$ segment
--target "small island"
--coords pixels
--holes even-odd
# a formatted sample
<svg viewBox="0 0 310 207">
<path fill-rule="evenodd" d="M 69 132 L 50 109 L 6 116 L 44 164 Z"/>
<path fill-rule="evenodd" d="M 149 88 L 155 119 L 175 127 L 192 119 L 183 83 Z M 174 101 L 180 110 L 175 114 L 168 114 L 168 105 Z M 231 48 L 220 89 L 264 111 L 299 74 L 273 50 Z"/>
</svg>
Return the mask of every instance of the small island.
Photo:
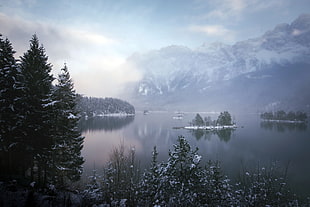
<svg viewBox="0 0 310 207">
<path fill-rule="evenodd" d="M 263 121 L 273 122 L 290 123 L 306 123 L 308 118 L 306 113 L 299 111 L 295 112 L 291 111 L 289 112 L 288 113 L 282 110 L 278 110 L 280 111 L 272 112 L 265 112 L 260 115 L 261 119 L 263 119 Z"/>
<path fill-rule="evenodd" d="M 190 122 L 190 126 L 187 126 L 183 127 L 184 129 L 197 130 L 216 130 L 233 129 L 237 128 L 236 124 L 232 121 L 232 118 L 229 112 L 227 111 L 223 111 L 225 112 L 221 112 L 217 119 L 218 120 L 212 120 L 210 116 L 206 117 L 203 119 L 199 113 L 197 113 L 194 119 Z"/>
</svg>

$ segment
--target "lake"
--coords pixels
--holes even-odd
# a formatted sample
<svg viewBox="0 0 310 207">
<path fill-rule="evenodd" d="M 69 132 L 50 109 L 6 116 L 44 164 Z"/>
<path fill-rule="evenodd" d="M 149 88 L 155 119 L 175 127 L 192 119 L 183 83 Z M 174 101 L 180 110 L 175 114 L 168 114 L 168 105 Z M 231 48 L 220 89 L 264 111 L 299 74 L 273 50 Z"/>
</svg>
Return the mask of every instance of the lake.
<svg viewBox="0 0 310 207">
<path fill-rule="evenodd" d="M 177 129 L 173 128 L 185 126 L 195 117 L 196 113 L 185 113 L 183 119 L 179 120 L 173 119 L 174 113 L 164 112 L 151 112 L 145 116 L 142 112 L 138 112 L 134 117 L 105 117 L 90 119 L 81 123 L 82 132 L 85 137 L 84 146 L 82 153 L 85 159 L 84 168 L 84 175 L 85 177 L 91 174 L 94 168 L 101 170 L 107 161 L 113 148 L 118 147 L 122 141 L 129 149 L 134 147 L 136 151 L 136 157 L 140 162 L 141 168 L 147 167 L 150 162 L 153 147 L 156 146 L 159 153 L 158 160 L 167 160 L 169 149 L 173 149 L 173 144 L 175 144 L 178 136 L 182 135 L 188 140 L 192 147 L 199 147 L 198 153 L 202 156 L 203 162 L 210 160 L 219 160 L 224 173 L 233 179 L 237 178 L 242 168 L 250 170 L 258 166 L 267 168 L 272 162 L 277 161 L 280 167 L 284 168 L 288 165 L 288 179 L 293 191 L 301 195 L 310 195 L 310 163 L 308 160 L 310 157 L 310 128 L 308 124 L 285 124 L 262 122 L 258 114 L 232 114 L 239 128 L 231 131 L 216 133 L 204 133 L 204 131 L 192 131 L 184 129 Z M 203 117 L 210 116 L 216 120 L 218 113 L 203 113 L 198 113 Z"/>
</svg>

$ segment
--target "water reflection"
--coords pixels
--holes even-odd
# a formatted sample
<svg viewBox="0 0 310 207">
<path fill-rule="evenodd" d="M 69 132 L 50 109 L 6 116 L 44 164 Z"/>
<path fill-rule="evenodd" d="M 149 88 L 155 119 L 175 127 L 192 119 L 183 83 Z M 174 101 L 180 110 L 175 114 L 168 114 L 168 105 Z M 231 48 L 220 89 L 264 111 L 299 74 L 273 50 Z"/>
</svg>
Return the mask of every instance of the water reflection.
<svg viewBox="0 0 310 207">
<path fill-rule="evenodd" d="M 276 122 L 266 121 L 262 121 L 260 124 L 260 126 L 262 129 L 274 131 L 280 132 L 293 131 L 306 131 L 307 129 L 307 124 L 305 123 L 294 123 Z"/>
<path fill-rule="evenodd" d="M 198 140 L 202 139 L 202 138 L 206 140 L 210 140 L 212 136 L 212 135 L 216 135 L 221 141 L 227 142 L 231 139 L 232 133 L 235 129 L 224 129 L 220 130 L 213 131 L 203 130 L 191 130 L 191 134 Z"/>
<path fill-rule="evenodd" d="M 207 134 L 208 133 L 204 131 L 206 130 L 191 130 L 192 135 L 195 137 L 196 137 L 197 140 L 199 140 L 205 135 L 203 134 Z"/>
<path fill-rule="evenodd" d="M 231 138 L 232 132 L 235 130 L 233 129 L 223 129 L 225 130 L 220 130 L 216 131 L 216 133 L 221 141 L 228 142 Z"/>
<path fill-rule="evenodd" d="M 236 116 L 240 126 L 245 126 L 234 130 L 215 131 L 199 130 L 190 131 L 182 128 L 190 122 L 195 114 L 185 114 L 184 119 L 180 120 L 173 119 L 174 113 L 154 113 L 147 114 L 137 113 L 135 117 L 118 118 L 114 117 L 104 117 L 97 119 L 81 122 L 85 138 L 84 147 L 82 153 L 85 159 L 84 169 L 85 177 L 91 174 L 95 165 L 99 170 L 108 160 L 111 149 L 118 146 L 122 139 L 127 147 L 135 146 L 136 152 L 136 156 L 140 163 L 141 169 L 148 167 L 151 159 L 151 153 L 155 145 L 159 153 L 158 161 L 167 161 L 169 151 L 176 142 L 177 137 L 181 135 L 185 137 L 193 147 L 198 147 L 200 156 L 202 156 L 203 162 L 209 160 L 219 160 L 222 164 L 223 172 L 233 179 L 238 177 L 241 167 L 248 165 L 259 162 L 263 166 L 268 166 L 271 160 L 278 160 L 282 163 L 291 162 L 293 167 L 289 169 L 288 175 L 292 183 L 293 188 L 300 193 L 309 195 L 310 178 L 309 180 L 310 168 L 307 159 L 310 155 L 309 127 L 303 125 L 271 123 L 261 123 L 260 117 L 250 114 Z"/>
<path fill-rule="evenodd" d="M 95 117 L 85 120 L 87 119 L 81 119 L 80 124 L 79 122 L 79 127 L 82 132 L 93 131 L 98 131 L 102 130 L 107 131 L 111 131 L 120 129 L 133 122 L 134 118 L 134 116 L 127 116 L 111 117 L 105 116 L 107 117 Z"/>
</svg>

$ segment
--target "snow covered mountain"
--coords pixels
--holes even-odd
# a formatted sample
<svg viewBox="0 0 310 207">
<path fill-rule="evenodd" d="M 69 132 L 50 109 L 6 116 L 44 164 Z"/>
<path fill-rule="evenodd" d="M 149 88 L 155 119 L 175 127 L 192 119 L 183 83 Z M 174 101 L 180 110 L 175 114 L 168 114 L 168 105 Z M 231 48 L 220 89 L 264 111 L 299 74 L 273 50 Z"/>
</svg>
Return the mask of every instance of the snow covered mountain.
<svg viewBox="0 0 310 207">
<path fill-rule="evenodd" d="M 250 79 L 264 79 L 269 78 L 270 81 L 277 77 L 280 78 L 283 70 L 272 75 L 267 74 L 280 68 L 294 67 L 285 72 L 285 76 L 293 72 L 295 65 L 299 65 L 304 73 L 309 72 L 310 58 L 310 14 L 303 14 L 290 24 L 280 24 L 260 37 L 244 41 L 238 42 L 233 45 L 227 45 L 222 43 L 204 44 L 200 47 L 193 50 L 186 47 L 178 46 L 171 46 L 140 55 L 136 54 L 128 59 L 142 70 L 144 75 L 142 80 L 134 86 L 134 98 L 145 103 L 150 103 L 166 105 L 183 102 L 190 97 L 193 100 L 201 99 L 203 101 L 207 97 L 216 99 L 215 92 L 220 93 L 224 93 L 224 85 L 231 84 L 226 90 L 231 90 L 237 83 L 233 82 L 241 78 Z M 238 93 L 242 93 L 239 88 L 239 91 L 231 92 L 231 94 Z M 253 84 L 251 81 L 246 84 Z M 249 85 L 244 85 L 245 89 Z M 256 88 L 261 87 L 257 84 Z M 230 100 L 221 100 L 225 102 Z"/>
</svg>

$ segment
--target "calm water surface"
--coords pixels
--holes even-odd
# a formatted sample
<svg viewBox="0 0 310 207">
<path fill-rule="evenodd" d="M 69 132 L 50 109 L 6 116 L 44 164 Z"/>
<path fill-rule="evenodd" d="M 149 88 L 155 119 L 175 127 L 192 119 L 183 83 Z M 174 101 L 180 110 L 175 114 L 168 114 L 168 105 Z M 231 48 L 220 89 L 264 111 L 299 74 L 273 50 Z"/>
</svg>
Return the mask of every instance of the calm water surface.
<svg viewBox="0 0 310 207">
<path fill-rule="evenodd" d="M 84 176 L 88 176 L 94 168 L 101 170 L 107 161 L 112 149 L 118 146 L 122 141 L 129 149 L 133 146 L 136 150 L 136 157 L 140 162 L 142 167 L 148 166 L 151 158 L 151 153 L 155 145 L 159 153 L 159 160 L 167 160 L 168 152 L 176 142 L 177 137 L 181 135 L 187 138 L 192 147 L 199 147 L 198 153 L 203 156 L 203 161 L 214 160 L 219 160 L 222 164 L 223 172 L 233 179 L 237 178 L 242 167 L 250 169 L 258 165 L 268 167 L 272 161 L 278 161 L 281 167 L 289 166 L 288 174 L 292 189 L 299 194 L 310 195 L 310 161 L 310 129 L 309 125 L 300 125 L 268 123 L 262 122 L 257 114 L 235 115 L 234 116 L 239 127 L 233 131 L 216 134 L 212 133 L 196 132 L 183 129 L 172 129 L 175 127 L 186 126 L 195 117 L 195 113 L 185 113 L 183 120 L 176 120 L 172 118 L 175 114 L 166 112 L 152 112 L 146 116 L 141 113 L 137 113 L 135 117 L 128 117 L 118 118 L 108 117 L 88 120 L 82 123 L 83 134 L 85 137 L 84 147 L 82 153 L 86 161 L 84 165 Z M 214 120 L 219 114 L 200 113 L 201 117 L 211 116 Z"/>
</svg>

